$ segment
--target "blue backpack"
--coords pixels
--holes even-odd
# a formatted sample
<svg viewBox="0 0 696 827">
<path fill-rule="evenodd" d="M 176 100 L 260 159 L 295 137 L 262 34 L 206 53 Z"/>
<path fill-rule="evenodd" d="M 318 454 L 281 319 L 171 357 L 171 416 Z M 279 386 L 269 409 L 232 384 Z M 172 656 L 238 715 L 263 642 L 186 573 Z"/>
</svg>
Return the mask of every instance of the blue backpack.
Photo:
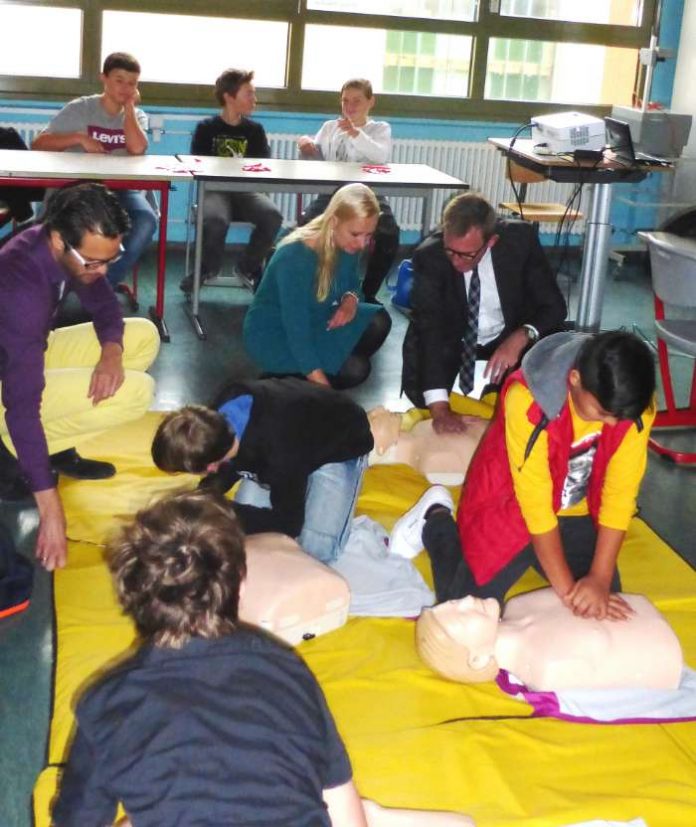
<svg viewBox="0 0 696 827">
<path fill-rule="evenodd" d="M 28 608 L 33 584 L 33 564 L 17 552 L 7 527 L 0 523 L 0 619 L 19 613 Z"/>
</svg>

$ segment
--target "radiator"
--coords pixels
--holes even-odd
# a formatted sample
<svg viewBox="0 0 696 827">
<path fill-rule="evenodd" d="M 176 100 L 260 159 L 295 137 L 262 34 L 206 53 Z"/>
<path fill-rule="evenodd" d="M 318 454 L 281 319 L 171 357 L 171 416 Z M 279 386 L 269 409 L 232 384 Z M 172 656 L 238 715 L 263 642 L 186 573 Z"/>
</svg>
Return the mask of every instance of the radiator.
<svg viewBox="0 0 696 827">
<path fill-rule="evenodd" d="M 426 164 L 462 180 L 470 185 L 471 189 L 479 192 L 495 206 L 504 201 L 514 201 L 515 197 L 511 186 L 505 175 L 505 158 L 494 146 L 486 142 L 430 141 L 397 139 L 393 143 L 392 162 L 397 163 L 417 163 Z M 396 219 L 402 231 L 421 229 L 422 200 L 417 198 L 389 198 Z M 560 203 L 565 205 L 576 185 L 545 181 L 530 187 L 529 201 Z M 296 145 L 297 135 L 275 133 L 269 135 L 272 156 L 280 158 L 297 158 Z M 287 221 L 293 222 L 296 208 L 296 196 L 285 195 L 274 199 Z M 443 208 L 455 190 L 437 190 L 434 196 L 433 215 L 436 221 Z M 557 226 L 552 223 L 541 223 L 541 232 L 555 232 Z M 573 227 L 574 232 L 581 233 L 584 229 L 582 220 L 578 220 Z M 310 197 L 305 196 L 302 201 L 306 203 Z"/>
<path fill-rule="evenodd" d="M 505 175 L 505 157 L 494 147 L 487 142 L 430 141 L 397 139 L 393 144 L 392 160 L 396 163 L 420 163 L 429 165 L 468 183 L 472 189 L 480 192 L 495 206 L 504 201 L 514 201 L 514 195 L 510 184 Z M 396 219 L 402 231 L 420 231 L 422 200 L 415 198 L 391 198 L 390 202 Z M 531 186 L 529 200 L 566 203 L 576 185 L 547 181 Z M 300 200 L 303 206 L 311 200 L 312 194 L 299 196 L 292 194 L 272 194 L 272 199 L 283 215 L 285 226 L 295 225 Z M 287 159 L 297 158 L 296 142 L 299 135 L 286 133 L 269 133 L 272 157 Z M 29 146 L 34 138 L 46 125 L 41 123 L 0 122 L 1 126 L 13 126 Z M 437 190 L 434 198 L 433 215 L 436 221 L 445 204 L 455 191 L 451 190 Z M 556 224 L 541 223 L 541 232 L 555 232 Z M 583 220 L 577 220 L 572 231 L 581 234 L 584 229 Z"/>
</svg>

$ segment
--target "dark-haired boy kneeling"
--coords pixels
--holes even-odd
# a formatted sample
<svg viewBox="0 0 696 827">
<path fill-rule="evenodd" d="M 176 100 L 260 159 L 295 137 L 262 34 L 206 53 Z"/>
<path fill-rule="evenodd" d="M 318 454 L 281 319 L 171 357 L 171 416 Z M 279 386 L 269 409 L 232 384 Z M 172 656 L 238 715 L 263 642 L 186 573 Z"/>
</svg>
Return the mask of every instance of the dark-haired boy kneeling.
<svg viewBox="0 0 696 827">
<path fill-rule="evenodd" d="M 309 669 L 292 650 L 238 621 L 239 598 L 246 571 L 244 538 L 235 517 L 222 497 L 201 491 L 173 495 L 140 512 L 109 549 L 109 563 L 124 611 L 133 619 L 143 644 L 137 653 L 104 676 L 85 693 L 76 707 L 78 726 L 53 813 L 53 827 L 96 827 L 113 823 L 120 800 L 135 827 L 182 824 L 209 827 L 238 824 L 327 825 L 336 824 L 365 827 L 362 805 L 354 787 L 350 762 L 320 688 Z"/>
<path fill-rule="evenodd" d="M 506 592 L 531 565 L 541 572 L 574 613 L 583 617 L 624 619 L 631 610 L 616 593 L 621 589 L 616 563 L 628 525 L 635 512 L 638 489 L 646 467 L 648 435 L 655 416 L 655 371 L 652 353 L 644 342 L 630 333 L 614 331 L 592 336 L 568 333 L 553 334 L 535 345 L 522 360 L 521 368 L 508 377 L 502 389 L 497 412 L 468 470 L 455 525 L 452 500 L 446 488 L 434 487 L 395 525 L 390 546 L 396 554 L 413 555 L 424 545 L 431 558 L 438 602 L 470 594 L 503 600 Z"/>
</svg>

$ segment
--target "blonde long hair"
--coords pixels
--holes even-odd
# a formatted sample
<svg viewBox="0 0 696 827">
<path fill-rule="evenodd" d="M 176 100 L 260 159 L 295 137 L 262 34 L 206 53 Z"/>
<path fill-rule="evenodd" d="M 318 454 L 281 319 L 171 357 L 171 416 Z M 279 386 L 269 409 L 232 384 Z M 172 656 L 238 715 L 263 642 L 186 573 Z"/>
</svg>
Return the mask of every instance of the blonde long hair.
<svg viewBox="0 0 696 827">
<path fill-rule="evenodd" d="M 298 241 L 313 241 L 318 260 L 316 275 L 316 297 L 318 301 L 326 301 L 332 284 L 338 251 L 334 239 L 334 230 L 337 224 L 356 219 L 366 219 L 379 215 L 380 208 L 376 197 L 370 188 L 360 183 L 353 183 L 341 187 L 332 197 L 324 213 L 318 216 L 303 227 L 297 228 L 282 241 L 282 245 Z"/>
</svg>

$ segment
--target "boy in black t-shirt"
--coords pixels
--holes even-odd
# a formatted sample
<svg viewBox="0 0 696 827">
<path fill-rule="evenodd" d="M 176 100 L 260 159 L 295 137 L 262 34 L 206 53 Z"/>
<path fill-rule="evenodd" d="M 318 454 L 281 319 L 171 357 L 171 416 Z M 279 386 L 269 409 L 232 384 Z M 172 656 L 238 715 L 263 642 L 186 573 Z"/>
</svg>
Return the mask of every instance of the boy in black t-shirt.
<svg viewBox="0 0 696 827">
<path fill-rule="evenodd" d="M 235 273 L 247 282 L 257 283 L 266 256 L 271 248 L 282 221 L 282 215 L 266 195 L 240 192 L 208 192 L 204 203 L 201 282 L 217 276 L 221 271 L 226 236 L 230 221 L 250 222 L 254 227 L 250 239 L 235 268 Z M 230 157 L 268 158 L 271 153 L 264 126 L 248 118 L 256 106 L 255 88 L 252 82 L 254 73 L 235 69 L 227 69 L 215 81 L 215 95 L 222 108 L 220 115 L 203 120 L 196 126 L 191 145 L 191 154 L 196 155 Z M 179 285 L 185 293 L 192 290 L 192 276 L 187 276 Z"/>
</svg>

